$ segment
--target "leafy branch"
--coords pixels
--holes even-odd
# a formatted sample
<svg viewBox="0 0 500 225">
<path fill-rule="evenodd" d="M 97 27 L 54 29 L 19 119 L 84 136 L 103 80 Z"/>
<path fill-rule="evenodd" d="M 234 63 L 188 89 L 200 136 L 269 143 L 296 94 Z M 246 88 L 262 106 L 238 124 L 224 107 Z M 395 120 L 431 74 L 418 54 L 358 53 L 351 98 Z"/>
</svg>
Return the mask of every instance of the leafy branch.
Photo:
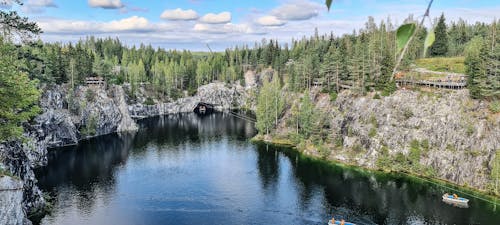
<svg viewBox="0 0 500 225">
<path fill-rule="evenodd" d="M 431 0 L 428 5 L 427 9 L 418 26 L 413 23 L 404 24 L 400 26 L 397 30 L 396 34 L 397 44 L 397 49 L 399 56 L 397 60 L 391 76 L 390 81 L 392 82 L 397 71 L 408 49 L 409 45 L 414 38 L 420 28 L 422 27 L 426 17 L 429 17 L 429 12 L 433 2 L 433 0 Z M 424 52 L 424 56 L 428 48 L 434 43 L 435 39 L 435 35 L 434 30 L 430 30 L 427 34 L 425 41 Z M 326 0 L 325 3 L 329 11 L 331 8 L 332 0 Z"/>
</svg>

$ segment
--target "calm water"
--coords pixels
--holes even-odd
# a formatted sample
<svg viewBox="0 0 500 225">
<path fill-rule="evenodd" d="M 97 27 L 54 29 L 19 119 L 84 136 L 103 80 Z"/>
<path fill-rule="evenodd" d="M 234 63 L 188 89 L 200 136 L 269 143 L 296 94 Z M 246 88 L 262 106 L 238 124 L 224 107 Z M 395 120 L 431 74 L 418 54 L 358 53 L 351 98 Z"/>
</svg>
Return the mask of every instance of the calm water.
<svg viewBox="0 0 500 225">
<path fill-rule="evenodd" d="M 192 114 L 184 114 L 141 121 L 141 130 L 135 135 L 112 135 L 94 139 L 81 143 L 78 147 L 64 148 L 51 152 L 49 166 L 41 169 L 37 173 L 41 187 L 55 197 L 54 211 L 41 220 L 42 224 L 128 225 L 153 224 L 226 224 L 230 225 L 249 224 L 324 224 L 332 215 L 360 224 L 500 224 L 500 212 L 490 204 L 472 199 L 469 209 L 454 208 L 439 201 L 444 190 L 402 177 L 376 175 L 338 167 L 302 157 L 291 151 L 253 144 L 248 141 L 255 133 L 253 125 L 242 120 L 220 114 L 214 114 L 202 118 Z"/>
</svg>

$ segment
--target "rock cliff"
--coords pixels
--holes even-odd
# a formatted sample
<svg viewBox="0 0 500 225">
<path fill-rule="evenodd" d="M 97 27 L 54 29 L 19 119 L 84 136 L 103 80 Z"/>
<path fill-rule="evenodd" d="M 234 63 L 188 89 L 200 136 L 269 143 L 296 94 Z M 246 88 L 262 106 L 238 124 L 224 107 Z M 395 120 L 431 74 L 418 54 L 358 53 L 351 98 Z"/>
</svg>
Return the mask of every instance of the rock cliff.
<svg viewBox="0 0 500 225">
<path fill-rule="evenodd" d="M 43 208 L 45 203 L 42 193 L 36 185 L 37 181 L 32 169 L 47 164 L 47 148 L 76 144 L 80 139 L 117 132 L 134 131 L 138 129 L 137 125 L 131 118 L 128 112 L 123 89 L 119 86 L 113 86 L 106 90 L 95 87 L 79 87 L 72 91 L 64 86 L 52 86 L 44 89 L 40 104 L 43 112 L 30 123 L 25 125 L 24 140 L 12 141 L 0 144 L 0 169 L 9 175 L 4 176 L 0 173 L 1 178 L 0 183 L 0 201 L 10 202 L 5 204 L 1 203 L 0 207 L 8 205 L 8 209 L 0 211 L 0 224 L 20 224 L 30 222 L 26 219 L 26 214 L 31 213 Z M 17 198 L 21 192 L 22 202 Z M 10 191 L 14 186 L 16 191 Z M 13 179 L 7 183 L 6 179 Z M 20 192 L 17 187 L 22 187 Z M 18 216 L 21 211 L 23 216 Z"/>
<path fill-rule="evenodd" d="M 180 98 L 174 101 L 165 103 L 160 103 L 153 105 L 146 105 L 142 103 L 138 103 L 130 104 L 128 107 L 130 114 L 133 118 L 142 118 L 161 115 L 192 112 L 195 106 L 200 102 L 204 102 L 214 104 L 216 109 L 220 111 L 236 108 L 242 108 L 251 105 L 247 102 L 248 96 L 247 92 L 244 87 L 237 85 L 227 85 L 223 83 L 211 83 L 200 87 L 199 87 L 195 96 Z"/>
<path fill-rule="evenodd" d="M 442 179 L 461 185 L 485 190 L 491 182 L 490 177 L 493 157 L 496 151 L 500 149 L 500 116 L 490 113 L 485 102 L 474 100 L 470 98 L 467 90 L 453 91 L 425 92 L 405 90 L 400 90 L 390 96 L 379 99 L 372 94 L 364 97 L 357 97 L 348 91 L 342 92 L 335 101 L 331 101 L 329 95 L 316 93 L 314 97 L 317 109 L 327 121 L 328 133 L 326 148 L 330 150 L 325 153 L 313 148 L 305 148 L 306 154 L 321 155 L 330 159 L 374 169 L 389 169 L 399 171 L 408 171 Z M 286 128 L 286 118 L 282 118 L 278 135 L 285 136 L 292 131 Z"/>
</svg>

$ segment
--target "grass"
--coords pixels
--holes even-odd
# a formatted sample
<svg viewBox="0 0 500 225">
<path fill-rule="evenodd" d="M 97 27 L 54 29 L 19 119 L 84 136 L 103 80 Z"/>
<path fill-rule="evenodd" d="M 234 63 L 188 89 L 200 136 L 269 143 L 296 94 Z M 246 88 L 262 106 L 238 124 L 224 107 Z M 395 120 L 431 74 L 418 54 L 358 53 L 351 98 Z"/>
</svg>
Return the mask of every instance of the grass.
<svg viewBox="0 0 500 225">
<path fill-rule="evenodd" d="M 449 58 L 445 57 L 437 57 L 435 58 L 425 58 L 416 60 L 415 64 L 419 67 L 421 68 L 425 68 L 429 70 L 443 72 L 448 72 L 459 73 L 464 74 L 465 72 L 464 57 L 453 57 Z"/>
<path fill-rule="evenodd" d="M 492 113 L 500 113 L 500 101 L 494 101 L 489 104 L 489 108 Z"/>
</svg>

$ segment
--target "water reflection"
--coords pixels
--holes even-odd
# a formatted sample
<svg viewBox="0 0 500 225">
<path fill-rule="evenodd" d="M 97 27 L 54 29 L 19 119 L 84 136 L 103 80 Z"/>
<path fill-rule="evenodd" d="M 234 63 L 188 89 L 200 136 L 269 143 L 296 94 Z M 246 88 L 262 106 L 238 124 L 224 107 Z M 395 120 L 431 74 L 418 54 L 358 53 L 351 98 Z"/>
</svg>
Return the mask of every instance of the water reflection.
<svg viewBox="0 0 500 225">
<path fill-rule="evenodd" d="M 140 121 L 140 130 L 137 134 L 111 135 L 82 142 L 79 146 L 57 149 L 50 153 L 49 166 L 41 169 L 37 173 L 42 189 L 50 192 L 56 199 L 54 212 L 43 219 L 42 224 L 210 224 L 322 224 L 333 215 L 360 224 L 493 224 L 500 219 L 499 213 L 493 211 L 488 204 L 472 199 L 470 203 L 472 207 L 468 209 L 460 209 L 441 203 L 442 189 L 402 177 L 373 174 L 339 167 L 305 158 L 290 150 L 274 148 L 261 144 L 252 144 L 247 140 L 255 134 L 253 124 L 225 114 L 213 114 L 202 117 L 192 114 L 180 114 Z"/>
</svg>

